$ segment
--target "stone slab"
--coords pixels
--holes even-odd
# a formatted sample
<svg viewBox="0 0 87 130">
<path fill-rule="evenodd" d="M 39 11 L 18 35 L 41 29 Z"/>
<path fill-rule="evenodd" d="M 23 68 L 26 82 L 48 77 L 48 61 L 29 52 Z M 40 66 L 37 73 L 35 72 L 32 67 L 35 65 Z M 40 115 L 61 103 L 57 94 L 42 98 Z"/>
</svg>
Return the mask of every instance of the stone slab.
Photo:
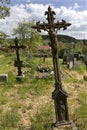
<svg viewBox="0 0 87 130">
<path fill-rule="evenodd" d="M 8 74 L 0 74 L 0 81 L 3 82 L 8 82 Z"/>
</svg>

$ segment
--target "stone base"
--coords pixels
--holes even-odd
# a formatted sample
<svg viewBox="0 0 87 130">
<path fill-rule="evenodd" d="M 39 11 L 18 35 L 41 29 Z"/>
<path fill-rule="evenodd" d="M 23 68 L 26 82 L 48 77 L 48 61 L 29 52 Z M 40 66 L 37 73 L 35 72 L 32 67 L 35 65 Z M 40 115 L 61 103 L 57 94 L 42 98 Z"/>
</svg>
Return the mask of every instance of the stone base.
<svg viewBox="0 0 87 130">
<path fill-rule="evenodd" d="M 23 81 L 21 80 L 25 77 L 22 75 L 20 76 L 16 76 L 16 80 L 19 81 Z"/>
<path fill-rule="evenodd" d="M 64 124 L 65 123 L 55 123 L 57 124 L 52 126 L 52 130 L 78 130 L 78 129 L 74 123 L 72 122 L 74 121 L 71 121 Z"/>
<path fill-rule="evenodd" d="M 53 127 L 53 129 L 51 130 L 73 130 L 71 126 L 69 125 L 65 125 L 67 126 L 61 126 Z"/>
</svg>

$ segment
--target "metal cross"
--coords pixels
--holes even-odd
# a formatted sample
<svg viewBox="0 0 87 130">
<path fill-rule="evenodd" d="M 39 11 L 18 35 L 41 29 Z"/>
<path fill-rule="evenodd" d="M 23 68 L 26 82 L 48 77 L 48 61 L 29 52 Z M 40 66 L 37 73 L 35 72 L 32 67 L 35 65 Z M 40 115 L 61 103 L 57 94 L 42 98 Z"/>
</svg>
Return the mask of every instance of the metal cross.
<svg viewBox="0 0 87 130">
<path fill-rule="evenodd" d="M 53 93 L 52 92 L 52 97 L 54 100 L 55 107 L 56 121 L 55 125 L 61 125 L 70 123 L 69 120 L 68 111 L 67 102 L 67 98 L 68 94 L 63 90 L 61 80 L 59 65 L 58 60 L 58 51 L 57 47 L 58 49 L 57 45 L 58 47 L 57 34 L 57 30 L 61 30 L 59 29 L 63 28 L 63 30 L 68 29 L 66 28 L 72 24 L 68 23 L 64 20 L 61 21 L 63 22 L 59 22 L 59 21 L 55 23 L 54 20 L 55 19 L 54 16 L 55 15 L 57 14 L 53 11 L 52 10 L 50 6 L 48 8 L 48 11 L 45 12 L 45 15 L 47 15 L 47 19 L 48 23 L 42 22 L 44 23 L 37 22 L 36 25 L 32 26 L 33 29 L 37 29 L 37 31 L 41 31 L 42 30 L 47 31 L 50 37 L 51 44 L 50 42 L 50 44 L 52 52 L 53 62 L 54 69 L 55 79 L 55 89 Z"/>
<path fill-rule="evenodd" d="M 18 71 L 17 80 L 21 80 L 20 79 L 22 75 L 21 67 L 23 67 L 23 64 L 21 60 L 20 61 L 19 50 L 20 49 L 22 48 L 23 49 L 26 47 L 24 45 L 20 45 L 19 47 L 18 42 L 19 42 L 17 38 L 17 36 L 14 40 L 15 44 L 15 46 L 10 45 L 11 50 L 12 49 L 15 49 L 16 53 L 17 60 L 15 60 L 14 66 L 18 68 Z"/>
</svg>

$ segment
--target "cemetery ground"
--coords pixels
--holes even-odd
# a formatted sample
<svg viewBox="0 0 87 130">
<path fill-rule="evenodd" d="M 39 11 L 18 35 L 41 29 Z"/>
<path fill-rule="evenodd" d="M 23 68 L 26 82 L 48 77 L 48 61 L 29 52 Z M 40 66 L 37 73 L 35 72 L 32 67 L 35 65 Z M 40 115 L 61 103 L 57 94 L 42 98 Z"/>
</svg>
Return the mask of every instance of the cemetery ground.
<svg viewBox="0 0 87 130">
<path fill-rule="evenodd" d="M 54 121 L 55 123 L 55 118 L 54 103 L 52 99 L 52 93 L 54 89 L 54 77 L 52 76 L 49 77 L 49 75 L 40 73 L 36 71 L 36 67 L 39 65 L 45 66 L 49 66 L 53 71 L 52 59 L 51 57 L 46 59 L 45 63 L 41 61 L 40 58 L 34 58 L 36 57 L 29 58 L 25 58 L 25 54 L 21 53 L 21 59 L 23 60 L 24 64 L 25 67 L 22 67 L 22 69 L 24 76 L 21 82 L 16 81 L 17 69 L 18 68 L 14 67 L 15 53 L 11 55 L 7 56 L 4 53 L 0 52 L 0 74 L 8 74 L 8 82 L 4 82 L 0 81 L 0 130 L 51 130 L 51 125 Z M 70 120 L 73 120 L 78 128 L 78 130 L 87 130 L 87 81 L 83 81 L 83 76 L 86 75 L 86 70 L 84 65 L 83 64 L 74 69 L 69 70 L 67 67 L 62 65 L 62 60 L 60 60 L 60 65 L 63 88 L 68 92 L 68 104 L 69 114 Z"/>
</svg>

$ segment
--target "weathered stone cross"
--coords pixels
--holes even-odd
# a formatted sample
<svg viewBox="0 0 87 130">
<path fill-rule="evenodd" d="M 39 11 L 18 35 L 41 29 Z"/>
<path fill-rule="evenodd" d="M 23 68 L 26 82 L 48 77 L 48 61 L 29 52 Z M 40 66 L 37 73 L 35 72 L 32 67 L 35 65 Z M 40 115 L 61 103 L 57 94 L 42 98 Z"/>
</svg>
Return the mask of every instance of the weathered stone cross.
<svg viewBox="0 0 87 130">
<path fill-rule="evenodd" d="M 55 107 L 56 121 L 55 125 L 63 125 L 71 123 L 69 121 L 68 109 L 67 104 L 67 98 L 68 94 L 63 90 L 61 80 L 59 65 L 58 60 L 58 51 L 57 47 L 58 49 L 57 44 L 58 46 L 57 36 L 56 32 L 62 28 L 63 28 L 63 30 L 67 29 L 67 27 L 71 25 L 70 23 L 66 23 L 65 19 L 64 21 L 63 19 L 62 22 L 58 22 L 54 23 L 54 19 L 55 19 L 53 15 L 55 15 L 55 13 L 56 12 L 52 11 L 51 7 L 48 7 L 48 11 L 45 12 L 45 15 L 47 15 L 47 19 L 48 23 L 43 23 L 37 22 L 35 26 L 33 26 L 31 27 L 38 30 L 36 31 L 40 31 L 42 30 L 47 31 L 50 37 L 50 41 L 51 41 L 50 45 L 52 50 L 53 64 L 54 68 L 55 80 L 55 89 L 53 93 L 52 92 L 52 97 L 54 100 Z"/>
<path fill-rule="evenodd" d="M 17 60 L 15 60 L 14 66 L 18 68 L 18 74 L 16 78 L 18 80 L 20 80 L 22 76 L 21 66 L 22 68 L 23 66 L 23 64 L 21 60 L 20 61 L 19 50 L 20 49 L 22 48 L 23 49 L 26 47 L 24 45 L 20 45 L 19 47 L 18 42 L 19 42 L 17 38 L 17 36 L 14 40 L 15 44 L 15 46 L 10 45 L 11 50 L 12 49 L 15 49 L 16 53 Z"/>
</svg>

